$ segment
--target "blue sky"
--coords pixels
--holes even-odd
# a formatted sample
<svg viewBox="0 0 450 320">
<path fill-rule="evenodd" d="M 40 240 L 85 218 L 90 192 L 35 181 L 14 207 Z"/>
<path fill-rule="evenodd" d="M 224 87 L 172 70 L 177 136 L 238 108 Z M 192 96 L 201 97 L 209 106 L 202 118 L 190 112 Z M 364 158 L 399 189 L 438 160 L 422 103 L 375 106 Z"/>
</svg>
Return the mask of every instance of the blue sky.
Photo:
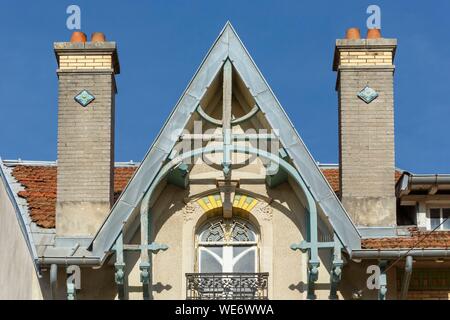
<svg viewBox="0 0 450 320">
<path fill-rule="evenodd" d="M 450 173 L 450 141 L 449 137 L 450 101 L 448 97 L 450 78 L 450 21 L 448 17 L 450 2 L 445 1 L 245 1 L 179 0 L 161 1 L 2 1 L 0 5 L 0 62 L 1 66 L 0 89 L 0 155 L 3 159 L 52 160 L 56 159 L 57 121 L 57 90 L 56 63 L 52 48 L 53 41 L 68 41 L 72 32 L 66 28 L 66 7 L 71 4 L 80 5 L 82 12 L 82 30 L 89 35 L 94 31 L 103 31 L 109 40 L 117 41 L 122 72 L 117 78 L 119 92 L 116 105 L 116 161 L 141 160 L 210 46 L 227 20 L 230 20 L 266 78 L 316 160 L 325 163 L 337 163 L 338 156 L 336 76 L 331 69 L 335 38 L 343 38 L 347 27 L 359 26 L 365 35 L 366 8 L 370 4 L 378 4 L 382 9 L 382 36 L 399 38 L 399 43 L 396 60 L 395 101 L 396 162 L 398 167 L 417 173 Z"/>
</svg>

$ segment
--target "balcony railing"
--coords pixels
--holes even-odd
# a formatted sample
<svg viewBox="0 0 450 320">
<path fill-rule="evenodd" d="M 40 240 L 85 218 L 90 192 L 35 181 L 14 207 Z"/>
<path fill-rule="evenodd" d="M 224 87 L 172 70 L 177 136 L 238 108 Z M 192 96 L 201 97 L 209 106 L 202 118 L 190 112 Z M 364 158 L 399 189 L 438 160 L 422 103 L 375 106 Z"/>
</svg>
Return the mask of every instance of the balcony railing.
<svg viewBox="0 0 450 320">
<path fill-rule="evenodd" d="M 209 300 L 216 299 L 245 300 L 253 300 L 268 299 L 268 273 L 188 273 L 186 276 L 186 295 L 187 299 Z"/>
</svg>

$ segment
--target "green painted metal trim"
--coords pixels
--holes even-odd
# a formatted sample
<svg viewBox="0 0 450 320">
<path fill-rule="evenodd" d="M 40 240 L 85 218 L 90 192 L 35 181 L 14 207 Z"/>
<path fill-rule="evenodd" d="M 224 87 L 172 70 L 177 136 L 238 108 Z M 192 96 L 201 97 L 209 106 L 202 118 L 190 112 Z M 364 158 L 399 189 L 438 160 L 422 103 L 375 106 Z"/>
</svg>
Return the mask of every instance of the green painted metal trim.
<svg viewBox="0 0 450 320">
<path fill-rule="evenodd" d="M 219 120 L 212 117 L 205 113 L 205 112 L 201 106 L 200 104 L 199 104 L 196 109 L 197 113 L 206 121 L 210 123 L 221 127 L 222 126 L 222 122 Z"/>
<path fill-rule="evenodd" d="M 342 244 L 336 235 L 334 235 L 334 240 L 333 257 L 330 275 L 330 292 L 329 299 L 334 300 L 338 299 L 337 291 L 342 277 L 342 270 L 343 266 L 342 253 L 343 246 Z"/>
<path fill-rule="evenodd" d="M 236 125 L 244 122 L 250 119 L 258 113 L 260 109 L 258 105 L 256 103 L 255 106 L 245 115 L 236 119 L 231 120 L 231 125 Z M 222 121 L 214 118 L 208 115 L 203 109 L 200 104 L 199 104 L 196 109 L 197 113 L 201 116 L 201 118 L 210 123 L 218 126 L 222 127 Z"/>
<path fill-rule="evenodd" d="M 256 115 L 256 114 L 260 109 L 258 105 L 256 103 L 255 106 L 245 115 L 239 118 L 231 120 L 231 124 L 234 125 L 236 125 L 246 121 L 250 119 L 254 116 Z"/>
<path fill-rule="evenodd" d="M 286 171 L 280 168 L 278 168 L 276 173 L 272 175 L 267 175 L 266 178 L 266 183 L 270 188 L 274 188 L 287 181 L 288 177 L 288 175 Z M 279 157 L 284 160 L 287 161 L 289 160 L 289 157 L 283 147 L 279 151 Z M 272 163 L 268 165 L 271 167 Z"/>
<path fill-rule="evenodd" d="M 307 298 L 314 299 L 314 284 L 318 278 L 318 268 L 320 264 L 318 250 L 317 208 L 315 199 L 302 177 L 295 168 L 286 161 L 266 151 L 246 146 L 239 146 L 233 145 L 229 147 L 232 152 L 256 155 L 267 159 L 271 161 L 278 161 L 280 167 L 286 171 L 298 184 L 303 191 L 306 199 L 309 224 L 309 239 L 311 246 L 309 250 L 308 273 L 308 278 L 309 294 Z M 224 152 L 225 146 L 210 146 L 187 152 L 176 157 L 163 166 L 151 185 L 145 192 L 141 205 L 140 211 L 141 217 L 141 229 L 144 222 L 146 227 L 148 222 L 149 205 L 150 199 L 154 191 L 158 185 L 170 171 L 170 169 L 182 162 L 183 160 L 203 154 L 207 154 L 215 152 Z M 147 237 L 144 242 L 141 234 L 141 244 L 149 242 Z M 146 267 L 141 263 L 142 269 Z M 142 271 L 141 276 L 142 279 Z"/>
<path fill-rule="evenodd" d="M 125 285 L 124 281 L 125 277 L 125 266 L 123 244 L 123 233 L 120 233 L 120 234 L 114 246 L 114 250 L 116 254 L 116 261 L 114 265 L 115 267 L 115 281 L 117 285 L 118 295 L 118 299 L 120 300 L 124 300 L 125 298 Z"/>
<path fill-rule="evenodd" d="M 169 183 L 170 183 L 181 188 L 186 189 L 189 183 L 189 179 L 188 175 L 189 171 L 188 169 L 188 165 L 184 163 L 181 163 L 180 165 L 173 169 L 172 169 L 167 178 Z"/>
</svg>

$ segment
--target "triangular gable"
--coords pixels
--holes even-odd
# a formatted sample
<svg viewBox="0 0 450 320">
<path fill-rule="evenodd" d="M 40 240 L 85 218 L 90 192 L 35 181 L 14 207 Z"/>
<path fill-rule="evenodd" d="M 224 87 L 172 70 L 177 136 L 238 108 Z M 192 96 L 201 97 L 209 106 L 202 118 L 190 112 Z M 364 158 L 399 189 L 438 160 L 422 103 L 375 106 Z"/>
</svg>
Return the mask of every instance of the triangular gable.
<svg viewBox="0 0 450 320">
<path fill-rule="evenodd" d="M 208 87 L 221 69 L 224 61 L 228 58 L 232 61 L 234 67 L 250 91 L 271 127 L 278 128 L 280 141 L 293 161 L 296 168 L 306 182 L 314 198 L 326 216 L 342 243 L 349 252 L 360 248 L 360 236 L 356 228 L 322 173 L 269 86 L 231 25 L 228 21 L 211 48 L 149 150 L 139 168 L 118 200 L 92 242 L 93 255 L 103 257 L 105 252 L 109 251 L 122 229 L 123 221 L 128 221 L 135 209 L 139 207 L 145 191 L 151 186 L 155 177 L 177 142 L 176 138 L 186 126 L 192 114 L 205 93 Z"/>
</svg>

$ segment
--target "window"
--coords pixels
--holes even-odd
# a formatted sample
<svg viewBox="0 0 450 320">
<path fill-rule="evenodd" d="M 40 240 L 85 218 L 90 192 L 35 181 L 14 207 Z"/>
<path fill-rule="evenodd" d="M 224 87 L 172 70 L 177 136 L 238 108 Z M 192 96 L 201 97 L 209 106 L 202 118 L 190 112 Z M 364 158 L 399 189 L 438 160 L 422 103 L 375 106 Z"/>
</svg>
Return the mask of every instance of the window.
<svg viewBox="0 0 450 320">
<path fill-rule="evenodd" d="M 240 219 L 221 219 L 208 222 L 200 229 L 198 240 L 198 272 L 203 273 L 253 273 L 258 272 L 258 260 L 257 243 L 258 237 L 253 226 L 247 221 Z"/>
<path fill-rule="evenodd" d="M 231 299 L 235 300 L 248 299 L 268 299 L 268 273 L 259 272 L 258 244 L 259 236 L 256 230 L 249 222 L 242 219 L 235 218 L 231 219 L 216 219 L 208 221 L 200 228 L 196 238 L 197 248 L 197 254 L 196 273 L 186 273 L 186 299 Z"/>
<path fill-rule="evenodd" d="M 431 208 L 429 211 L 429 225 L 431 230 L 433 230 L 437 227 L 437 230 L 450 230 L 450 208 Z"/>
</svg>

